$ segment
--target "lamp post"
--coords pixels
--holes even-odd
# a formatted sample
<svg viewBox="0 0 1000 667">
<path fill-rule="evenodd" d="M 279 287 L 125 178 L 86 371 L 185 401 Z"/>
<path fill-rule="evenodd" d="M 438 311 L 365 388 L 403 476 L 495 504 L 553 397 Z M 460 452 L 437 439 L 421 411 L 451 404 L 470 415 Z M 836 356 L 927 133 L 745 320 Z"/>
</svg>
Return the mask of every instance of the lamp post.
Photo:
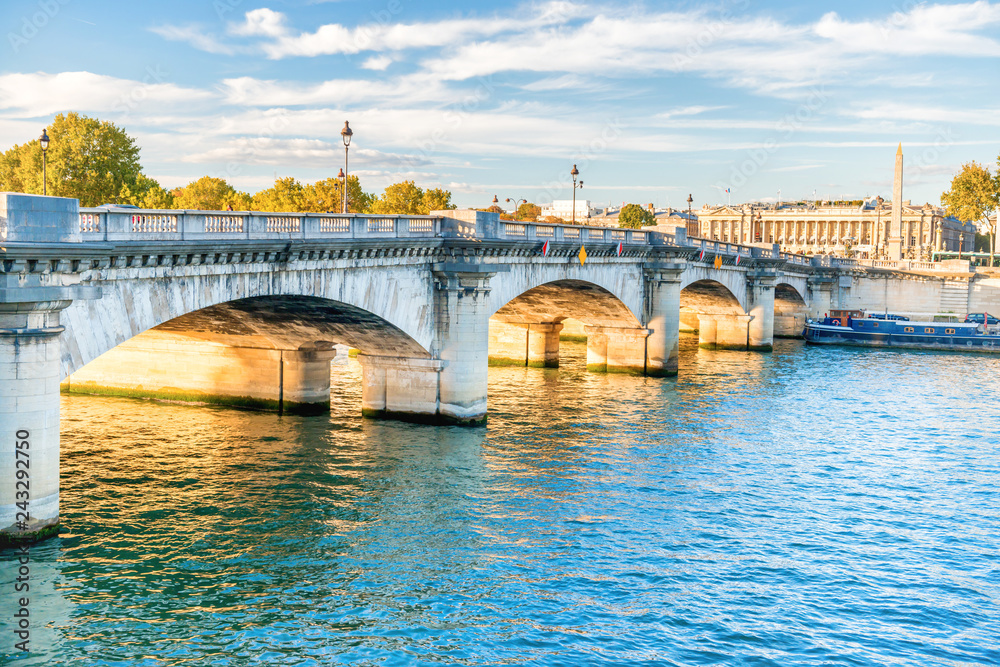
<svg viewBox="0 0 1000 667">
<path fill-rule="evenodd" d="M 46 153 L 50 140 L 47 134 L 47 128 L 43 128 L 43 132 L 40 138 L 40 144 L 42 152 L 43 178 L 43 196 L 47 195 L 47 164 Z"/>
<path fill-rule="evenodd" d="M 575 163 L 570 173 L 572 177 L 573 183 L 572 215 L 571 213 L 572 220 L 571 224 L 575 224 L 575 206 L 576 190 L 578 186 L 581 190 L 583 186 L 583 182 L 581 179 L 577 184 L 577 176 L 580 174 Z"/>
<path fill-rule="evenodd" d="M 348 159 L 349 147 L 353 133 L 353 132 L 349 126 L 349 122 L 345 120 L 345 125 L 341 132 L 343 143 L 345 147 L 345 164 L 343 172 L 344 176 L 343 201 L 343 212 L 344 214 L 348 213 L 347 180 L 348 166 Z"/>
<path fill-rule="evenodd" d="M 506 201 L 508 203 L 515 202 L 515 206 L 514 217 L 516 221 L 518 217 L 519 205 L 522 203 L 527 203 L 527 199 L 515 199 L 507 198 Z"/>
<path fill-rule="evenodd" d="M 882 247 L 882 232 L 880 220 L 881 210 L 884 199 L 880 196 L 876 196 L 877 210 L 877 219 L 876 232 L 874 235 L 876 238 L 876 255 L 880 256 L 882 252 L 878 249 Z"/>
<path fill-rule="evenodd" d="M 692 209 L 693 197 L 690 193 L 687 199 L 688 207 L 688 211 L 687 222 L 686 227 L 688 236 L 696 236 L 697 234 L 692 232 Z"/>
<path fill-rule="evenodd" d="M 337 178 L 341 185 L 342 193 L 342 199 L 346 199 L 346 177 L 343 169 L 340 169 Z"/>
</svg>

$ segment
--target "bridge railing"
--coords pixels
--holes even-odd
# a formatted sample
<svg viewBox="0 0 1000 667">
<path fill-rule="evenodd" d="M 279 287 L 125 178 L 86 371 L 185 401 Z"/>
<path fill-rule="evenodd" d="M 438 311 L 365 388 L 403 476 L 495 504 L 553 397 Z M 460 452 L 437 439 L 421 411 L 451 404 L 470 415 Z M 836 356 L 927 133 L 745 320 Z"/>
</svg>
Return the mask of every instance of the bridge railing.
<svg viewBox="0 0 1000 667">
<path fill-rule="evenodd" d="M 370 216 L 323 213 L 274 213 L 211 211 L 80 208 L 80 230 L 83 240 L 126 241 L 186 240 L 287 239 L 341 238 L 346 239 L 377 238 L 415 238 L 441 236 L 443 219 L 432 216 Z"/>
<path fill-rule="evenodd" d="M 526 240 L 562 242 L 601 243 L 622 243 L 626 245 L 676 245 L 676 236 L 654 231 L 593 226 L 571 225 L 566 224 L 500 220 L 496 238 L 512 240 Z"/>
<path fill-rule="evenodd" d="M 473 211 L 457 211 L 455 217 L 436 215 L 369 215 L 357 214 L 230 211 L 119 209 L 103 208 L 79 208 L 80 234 L 84 241 L 252 240 L 420 238 L 437 237 L 466 237 L 538 242 L 549 240 L 558 243 L 645 245 L 696 248 L 718 256 L 780 259 L 793 264 L 809 265 L 810 260 L 805 256 L 779 252 L 778 247 L 749 246 L 705 239 L 689 239 L 680 227 L 675 234 L 651 229 L 634 229 L 538 222 L 499 220 L 496 215 Z"/>
</svg>

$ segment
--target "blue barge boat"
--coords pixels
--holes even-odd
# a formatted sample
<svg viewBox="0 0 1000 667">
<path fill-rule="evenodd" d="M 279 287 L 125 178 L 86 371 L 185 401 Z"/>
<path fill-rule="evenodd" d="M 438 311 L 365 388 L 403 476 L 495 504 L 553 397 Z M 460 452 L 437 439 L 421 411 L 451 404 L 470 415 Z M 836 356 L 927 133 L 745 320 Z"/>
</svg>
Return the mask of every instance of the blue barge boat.
<svg viewBox="0 0 1000 667">
<path fill-rule="evenodd" d="M 1000 352 L 1000 327 L 989 326 L 993 317 L 985 316 L 983 323 L 971 322 L 949 322 L 911 321 L 907 318 L 889 314 L 867 314 L 855 311 L 849 314 L 824 318 L 818 321 L 807 320 L 803 334 L 807 343 L 953 351 Z"/>
</svg>

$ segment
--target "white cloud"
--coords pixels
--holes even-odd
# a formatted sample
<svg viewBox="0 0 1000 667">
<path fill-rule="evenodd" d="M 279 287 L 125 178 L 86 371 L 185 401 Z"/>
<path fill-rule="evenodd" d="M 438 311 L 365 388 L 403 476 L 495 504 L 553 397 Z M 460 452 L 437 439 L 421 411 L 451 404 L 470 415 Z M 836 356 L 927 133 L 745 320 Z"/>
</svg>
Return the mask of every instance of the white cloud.
<svg viewBox="0 0 1000 667">
<path fill-rule="evenodd" d="M 105 112 L 128 114 L 140 108 L 159 108 L 165 105 L 188 105 L 213 98 L 208 91 L 181 87 L 170 83 L 155 83 L 117 78 L 88 72 L 66 72 L 55 74 L 39 72 L 0 75 L 0 109 L 15 111 L 20 117 L 38 117 L 66 111 Z"/>
<path fill-rule="evenodd" d="M 312 32 L 296 32 L 290 27 L 284 14 L 265 8 L 248 11 L 242 24 L 231 24 L 229 31 L 232 35 L 268 38 L 259 45 L 270 59 L 280 59 L 294 56 L 305 57 L 339 54 L 354 54 L 366 51 L 404 50 L 418 48 L 439 47 L 511 31 L 515 32 L 534 27 L 562 23 L 587 11 L 584 6 L 565 2 L 550 2 L 535 8 L 535 15 L 527 20 L 513 17 L 482 17 L 444 20 L 431 23 L 415 23 L 409 24 L 382 22 L 371 23 L 351 28 L 340 24 L 324 24 Z"/>
<path fill-rule="evenodd" d="M 367 59 L 361 66 L 363 68 L 378 71 L 383 71 L 393 62 L 391 57 L 383 55 L 378 56 L 374 56 Z"/>
<path fill-rule="evenodd" d="M 852 22 L 842 20 L 834 11 L 824 15 L 814 28 L 816 35 L 834 42 L 845 51 L 866 53 L 877 52 L 912 56 L 938 54 L 968 57 L 973 56 L 1000 57 L 1000 41 L 976 34 L 979 30 L 1000 24 L 1000 6 L 981 0 L 973 3 L 942 5 L 918 5 L 908 12 L 896 12 L 885 20 Z"/>
<path fill-rule="evenodd" d="M 921 106 L 911 104 L 883 103 L 848 113 L 859 118 L 870 119 L 909 120 L 940 124 L 962 124 L 986 126 L 1000 126 L 1000 107 L 983 109 Z"/>
<path fill-rule="evenodd" d="M 151 31 L 170 41 L 186 42 L 196 49 L 210 53 L 230 55 L 238 51 L 234 47 L 222 43 L 213 35 L 205 33 L 198 25 L 175 26 L 170 24 L 151 28 Z"/>
</svg>

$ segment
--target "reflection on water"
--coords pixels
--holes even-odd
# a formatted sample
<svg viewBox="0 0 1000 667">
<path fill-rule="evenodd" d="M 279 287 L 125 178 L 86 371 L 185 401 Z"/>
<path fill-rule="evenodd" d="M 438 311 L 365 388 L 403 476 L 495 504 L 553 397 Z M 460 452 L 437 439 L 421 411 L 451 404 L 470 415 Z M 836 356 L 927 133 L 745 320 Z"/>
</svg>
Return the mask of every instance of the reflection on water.
<svg viewBox="0 0 1000 667">
<path fill-rule="evenodd" d="M 695 337 L 685 337 L 678 380 L 586 373 L 584 345 L 564 343 L 562 369 L 491 368 L 488 423 L 484 430 L 361 420 L 358 365 L 334 368 L 333 411 L 329 417 L 296 417 L 78 395 L 63 397 L 62 509 L 68 533 L 32 548 L 34 654 L 22 665 L 369 664 L 993 664 L 1000 663 L 996 550 L 998 457 L 994 429 L 1000 409 L 990 397 L 1000 359 L 927 353 L 818 348 L 781 340 L 773 354 L 698 350 Z M 0 567 L 0 615 L 9 624 L 14 566 L 7 553 Z M 4 624 L 0 650 L 11 656 L 12 642 Z"/>
</svg>

